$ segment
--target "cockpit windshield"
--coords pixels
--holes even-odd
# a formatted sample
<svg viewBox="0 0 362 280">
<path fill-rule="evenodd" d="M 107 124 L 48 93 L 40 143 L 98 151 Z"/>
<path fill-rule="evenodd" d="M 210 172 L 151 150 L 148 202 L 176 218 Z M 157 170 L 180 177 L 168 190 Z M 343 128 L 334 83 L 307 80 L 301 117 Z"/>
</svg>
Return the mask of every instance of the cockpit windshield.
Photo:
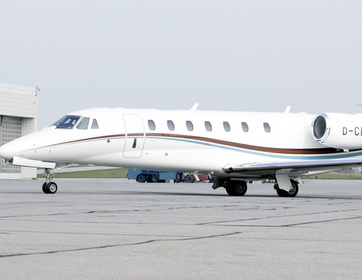
<svg viewBox="0 0 362 280">
<path fill-rule="evenodd" d="M 65 116 L 61 119 L 52 125 L 55 126 L 56 126 L 57 129 L 72 129 L 76 123 L 77 123 L 80 118 L 80 116 L 70 115 L 66 115 L 68 116 Z"/>
</svg>

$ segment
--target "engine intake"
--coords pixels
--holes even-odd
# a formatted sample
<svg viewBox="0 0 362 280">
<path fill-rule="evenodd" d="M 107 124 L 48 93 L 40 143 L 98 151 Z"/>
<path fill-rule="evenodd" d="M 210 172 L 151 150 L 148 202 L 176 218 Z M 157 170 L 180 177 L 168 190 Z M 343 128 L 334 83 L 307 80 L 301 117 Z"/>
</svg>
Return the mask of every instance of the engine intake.
<svg viewBox="0 0 362 280">
<path fill-rule="evenodd" d="M 323 145 L 328 147 L 346 150 L 362 149 L 362 114 L 354 114 L 356 115 L 349 114 L 329 113 L 327 114 L 320 114 L 313 120 L 312 125 L 312 135 L 314 139 Z"/>
</svg>

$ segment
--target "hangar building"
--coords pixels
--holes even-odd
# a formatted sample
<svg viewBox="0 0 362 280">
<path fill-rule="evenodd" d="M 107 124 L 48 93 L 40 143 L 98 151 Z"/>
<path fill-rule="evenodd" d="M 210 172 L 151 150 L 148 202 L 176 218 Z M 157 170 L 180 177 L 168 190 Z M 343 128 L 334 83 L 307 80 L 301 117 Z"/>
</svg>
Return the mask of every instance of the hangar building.
<svg viewBox="0 0 362 280">
<path fill-rule="evenodd" d="M 38 88 L 34 87 L 27 87 L 0 83 L 0 146 L 12 140 L 36 130 L 37 112 L 37 96 Z M 19 167 L 5 164 L 5 160 L 0 158 L 0 179 L 29 179 L 36 178 L 36 168 Z"/>
</svg>

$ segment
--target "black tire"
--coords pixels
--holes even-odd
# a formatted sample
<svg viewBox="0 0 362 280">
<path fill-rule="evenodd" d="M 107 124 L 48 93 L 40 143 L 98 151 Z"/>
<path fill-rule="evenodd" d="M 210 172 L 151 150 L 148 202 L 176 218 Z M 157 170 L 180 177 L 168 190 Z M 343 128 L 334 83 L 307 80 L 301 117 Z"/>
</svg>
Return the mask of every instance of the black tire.
<svg viewBox="0 0 362 280">
<path fill-rule="evenodd" d="M 188 183 L 193 183 L 194 181 L 194 177 L 191 175 L 187 175 L 185 178 L 185 182 Z"/>
<path fill-rule="evenodd" d="M 279 188 L 276 183 L 276 185 L 275 188 L 278 195 L 278 196 L 283 197 L 294 197 L 298 194 L 299 188 L 298 183 L 294 180 L 290 180 L 291 182 L 291 186 L 289 190 L 288 191 L 283 189 L 279 189 Z"/>
<path fill-rule="evenodd" d="M 47 182 L 49 183 L 44 183 L 42 187 L 44 193 L 49 194 L 54 194 L 56 193 L 58 188 L 56 183 L 54 182 Z"/>
<path fill-rule="evenodd" d="M 137 178 L 137 181 L 141 183 L 145 183 L 147 178 L 146 177 L 144 174 L 140 174 Z"/>
<path fill-rule="evenodd" d="M 43 182 L 45 183 L 42 185 L 42 191 L 46 194 L 50 193 L 49 192 L 48 188 L 47 187 L 47 182 Z"/>
<path fill-rule="evenodd" d="M 151 181 L 153 183 L 155 183 L 159 181 L 159 177 L 156 175 L 152 175 L 151 178 L 150 182 Z"/>
<path fill-rule="evenodd" d="M 229 180 L 226 184 L 225 188 L 228 195 L 233 196 L 244 196 L 247 190 L 247 185 L 246 181 L 242 181 L 234 180 L 236 181 Z"/>
</svg>

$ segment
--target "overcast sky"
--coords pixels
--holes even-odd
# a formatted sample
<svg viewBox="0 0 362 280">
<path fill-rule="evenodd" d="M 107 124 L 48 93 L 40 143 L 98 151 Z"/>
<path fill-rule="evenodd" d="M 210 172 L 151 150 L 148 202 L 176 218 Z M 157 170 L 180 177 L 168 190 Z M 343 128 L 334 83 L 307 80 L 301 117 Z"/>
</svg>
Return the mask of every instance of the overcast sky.
<svg viewBox="0 0 362 280">
<path fill-rule="evenodd" d="M 279 0 L 223 1 L 171 0 L 158 1 L 86 0 L 0 0 L 0 82 L 42 88 L 39 94 L 38 123 L 40 129 L 73 110 L 96 107 L 129 107 L 169 109 L 190 109 L 195 102 L 200 102 L 199 110 L 284 111 L 288 105 L 292 105 L 292 112 L 302 112 L 316 113 L 330 111 L 355 113 L 362 112 L 362 107 L 356 104 L 362 103 L 362 1 L 312 0 Z"/>
</svg>

